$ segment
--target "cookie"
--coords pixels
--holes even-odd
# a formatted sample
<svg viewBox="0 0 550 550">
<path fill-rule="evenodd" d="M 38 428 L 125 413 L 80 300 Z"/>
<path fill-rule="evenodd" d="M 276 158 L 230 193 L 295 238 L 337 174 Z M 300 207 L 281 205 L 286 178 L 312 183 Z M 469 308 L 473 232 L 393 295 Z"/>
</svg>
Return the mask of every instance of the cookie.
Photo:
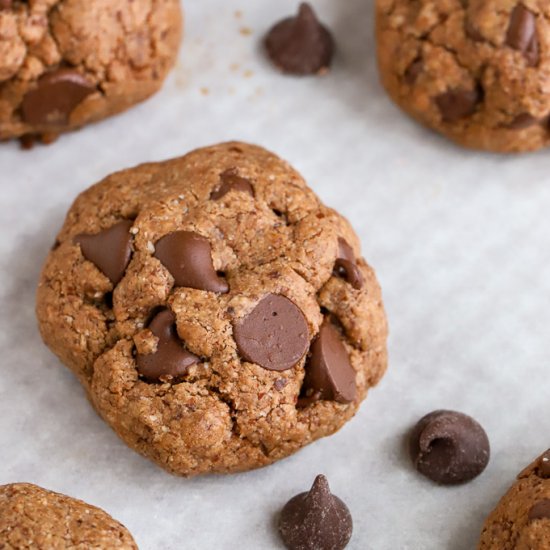
<svg viewBox="0 0 550 550">
<path fill-rule="evenodd" d="M 517 481 L 501 500 L 485 522 L 479 545 L 477 550 L 542 550 L 550 548 L 550 450 L 548 450 L 523 471 L 519 475 Z"/>
<path fill-rule="evenodd" d="M 26 483 L 18 483 L 0 486 L 0 548 L 7 550 L 37 550 L 104 549 L 137 550 L 137 546 L 128 530 L 104 511 L 79 500 Z"/>
<path fill-rule="evenodd" d="M 358 239 L 346 219 L 323 205 L 297 172 L 281 159 L 259 147 L 238 143 L 228 143 L 194 151 L 182 158 L 141 166 L 112 175 L 80 195 L 72 206 L 44 267 L 37 294 L 37 314 L 43 340 L 79 378 L 98 412 L 129 446 L 173 473 L 188 476 L 210 472 L 236 472 L 263 466 L 289 455 L 318 438 L 332 434 L 354 415 L 369 389 L 379 381 L 386 368 L 386 323 L 380 291 L 374 272 L 361 257 Z"/>
<path fill-rule="evenodd" d="M 4 0 L 0 5 L 0 140 L 25 136 L 25 143 L 35 136 L 47 142 L 60 133 L 72 130 L 123 111 L 155 93 L 161 86 L 168 72 L 174 64 L 181 38 L 182 18 L 179 0 L 98 0 L 91 2 L 80 0 Z"/>
<path fill-rule="evenodd" d="M 511 1 L 491 0 L 445 0 L 421 0 L 414 2 L 403 0 L 377 0 L 376 14 L 378 63 L 382 83 L 393 100 L 406 112 L 420 122 L 466 147 L 497 152 L 519 152 L 535 150 L 550 144 L 550 131 L 548 120 L 550 113 L 550 97 L 546 91 L 549 84 L 546 40 L 550 33 L 550 10 L 547 2 L 542 0 Z"/>
</svg>

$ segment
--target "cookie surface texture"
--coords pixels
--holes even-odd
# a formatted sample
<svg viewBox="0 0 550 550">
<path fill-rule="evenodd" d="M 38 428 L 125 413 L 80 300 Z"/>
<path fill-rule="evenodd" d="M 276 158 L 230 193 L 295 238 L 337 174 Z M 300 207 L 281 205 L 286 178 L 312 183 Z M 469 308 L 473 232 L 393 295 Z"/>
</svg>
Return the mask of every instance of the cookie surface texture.
<svg viewBox="0 0 550 550">
<path fill-rule="evenodd" d="M 26 483 L 18 483 L 0 486 L 0 548 L 7 550 L 67 550 L 104 549 L 137 550 L 137 546 L 128 530 L 104 511 L 79 500 Z"/>
<path fill-rule="evenodd" d="M 358 239 L 346 219 L 323 205 L 297 172 L 278 157 L 259 147 L 233 142 L 197 150 L 181 158 L 118 172 L 81 194 L 71 208 L 43 270 L 37 296 L 37 313 L 44 342 L 79 378 L 98 412 L 128 445 L 175 474 L 187 476 L 210 472 L 236 472 L 263 466 L 290 455 L 315 439 L 332 434 L 354 415 L 370 387 L 378 383 L 386 368 L 386 322 L 379 287 L 373 271 L 361 257 Z M 349 244 L 345 271 L 338 267 L 342 240 Z M 356 271 L 362 276 L 350 279 L 349 272 Z M 305 384 L 306 371 L 313 373 Z"/>
<path fill-rule="evenodd" d="M 545 0 L 528 0 L 524 2 L 495 0 L 420 0 L 413 2 L 402 0 L 377 0 L 377 45 L 379 68 L 382 83 L 395 103 L 418 121 L 466 147 L 498 152 L 519 152 L 535 150 L 550 145 L 550 96 L 546 93 L 550 80 L 550 60 L 545 45 L 550 35 L 550 7 Z"/>
<path fill-rule="evenodd" d="M 4 5 L 0 2 L 0 140 L 26 136 L 48 137 L 72 130 L 118 113 L 149 97 L 159 89 L 175 61 L 182 35 L 182 15 L 179 0 L 96 0 L 92 2 L 81 0 L 35 0 L 31 2 L 14 0 Z"/>
<path fill-rule="evenodd" d="M 550 450 L 548 450 L 523 471 L 519 475 L 516 482 L 501 500 L 485 522 L 479 545 L 477 550 L 544 550 L 550 547 Z"/>
</svg>

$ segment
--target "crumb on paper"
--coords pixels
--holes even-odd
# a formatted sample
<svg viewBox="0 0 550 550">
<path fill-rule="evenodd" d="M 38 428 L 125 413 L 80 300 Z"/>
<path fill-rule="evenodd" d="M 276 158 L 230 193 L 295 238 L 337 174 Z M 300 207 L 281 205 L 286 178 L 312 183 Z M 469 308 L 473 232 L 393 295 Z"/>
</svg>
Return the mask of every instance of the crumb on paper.
<svg viewBox="0 0 550 550">
<path fill-rule="evenodd" d="M 245 36 L 249 36 L 253 34 L 253 30 L 248 27 L 242 27 L 239 31 L 241 35 Z"/>
<path fill-rule="evenodd" d="M 206 96 L 210 94 L 210 91 L 208 87 L 201 87 L 200 89 L 200 93 L 204 96 Z"/>
<path fill-rule="evenodd" d="M 234 72 L 237 72 L 240 68 L 240 64 L 238 63 L 232 63 L 230 66 L 230 70 Z"/>
<path fill-rule="evenodd" d="M 242 18 L 243 14 L 244 13 L 240 10 L 235 10 L 234 14 L 235 18 L 240 19 Z"/>
<path fill-rule="evenodd" d="M 243 71 L 243 76 L 246 78 L 251 78 L 254 74 L 254 72 L 252 70 L 248 69 Z"/>
</svg>

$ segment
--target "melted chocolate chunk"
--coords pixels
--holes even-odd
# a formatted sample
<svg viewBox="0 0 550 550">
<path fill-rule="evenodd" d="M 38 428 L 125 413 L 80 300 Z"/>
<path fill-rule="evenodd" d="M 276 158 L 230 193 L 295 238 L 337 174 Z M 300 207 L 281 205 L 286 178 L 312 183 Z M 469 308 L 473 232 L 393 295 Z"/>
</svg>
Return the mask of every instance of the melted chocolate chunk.
<svg viewBox="0 0 550 550">
<path fill-rule="evenodd" d="M 437 96 L 435 100 L 441 114 L 443 121 L 453 123 L 472 115 L 476 111 L 478 103 L 481 101 L 482 95 L 480 89 L 475 88 L 471 90 L 465 89 L 458 89 L 450 90 Z"/>
<path fill-rule="evenodd" d="M 255 307 L 250 313 L 234 325 L 234 336 L 240 355 L 249 362 L 255 363 L 268 370 L 283 371 L 292 368 L 302 359 L 306 352 L 309 344 L 309 335 L 307 322 L 303 313 L 293 302 L 284 296 L 276 294 L 267 294 Z"/>
<path fill-rule="evenodd" d="M 199 358 L 185 349 L 183 343 L 177 334 L 176 319 L 171 310 L 165 309 L 156 314 L 148 327 L 158 339 L 156 351 L 150 354 L 136 354 L 137 369 L 141 377 L 150 382 L 178 382 L 187 374 L 189 367 L 199 362 Z"/>
<path fill-rule="evenodd" d="M 212 193 L 210 197 L 213 200 L 219 200 L 228 193 L 232 191 L 246 193 L 253 197 L 254 197 L 254 190 L 251 182 L 247 179 L 240 176 L 233 170 L 227 170 L 220 175 L 220 186 L 214 191 Z"/>
<path fill-rule="evenodd" d="M 534 66 L 538 65 L 539 59 L 539 45 L 536 24 L 536 15 L 528 9 L 522 4 L 518 4 L 513 10 L 510 17 L 510 21 L 506 37 L 506 44 L 510 47 L 521 52 L 524 56 L 530 66 Z"/>
<path fill-rule="evenodd" d="M 351 538 L 353 527 L 353 522 L 349 509 L 343 501 L 331 493 L 326 476 L 318 475 L 310 491 L 296 495 L 284 507 L 279 518 L 279 530 L 286 548 L 290 550 L 344 550 Z"/>
<path fill-rule="evenodd" d="M 338 256 L 335 263 L 334 273 L 347 281 L 354 289 L 361 289 L 364 283 L 364 278 L 356 262 L 355 255 L 352 248 L 344 239 L 339 237 L 338 240 Z"/>
<path fill-rule="evenodd" d="M 430 479 L 441 484 L 457 484 L 472 480 L 483 472 L 487 465 L 490 457 L 490 447 L 488 438 L 482 427 L 472 417 L 453 411 L 440 410 L 431 413 L 422 418 L 411 433 L 410 442 L 410 454 L 413 462 L 418 471 Z"/>
<path fill-rule="evenodd" d="M 70 116 L 74 109 L 89 95 L 95 91 L 96 87 L 89 82 L 84 76 L 72 69 L 60 69 L 46 74 L 39 79 L 37 87 L 26 94 L 21 105 L 23 119 L 26 123 L 39 126 L 45 125 L 58 126 L 67 124 Z"/>
<path fill-rule="evenodd" d="M 132 255 L 132 237 L 130 232 L 133 222 L 129 220 L 124 220 L 96 234 L 81 234 L 76 236 L 73 241 L 80 246 L 84 258 L 91 262 L 111 281 L 113 285 L 117 285 L 123 277 Z"/>
<path fill-rule="evenodd" d="M 167 235 L 159 240 L 155 246 L 155 256 L 166 268 L 171 274 L 175 281 L 175 285 L 220 293 L 227 293 L 229 289 L 227 282 L 217 274 L 213 265 L 210 242 L 204 237 L 196 233 L 187 231 L 177 231 Z"/>
<path fill-rule="evenodd" d="M 336 401 L 340 403 L 351 403 L 357 398 L 356 374 L 350 362 L 346 348 L 342 342 L 341 335 L 328 319 L 324 320 L 318 335 L 312 344 L 310 356 L 306 365 L 306 373 L 302 388 L 302 396 L 297 405 L 302 407 L 319 400 L 325 400 Z"/>
</svg>

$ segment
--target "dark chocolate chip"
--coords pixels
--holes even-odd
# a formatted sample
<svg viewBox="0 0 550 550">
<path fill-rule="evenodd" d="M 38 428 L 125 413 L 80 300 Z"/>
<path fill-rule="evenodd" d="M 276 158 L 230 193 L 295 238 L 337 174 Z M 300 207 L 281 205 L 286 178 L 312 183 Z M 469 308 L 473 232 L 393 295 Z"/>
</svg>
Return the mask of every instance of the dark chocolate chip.
<svg viewBox="0 0 550 550">
<path fill-rule="evenodd" d="M 268 54 L 275 65 L 285 73 L 300 75 L 319 74 L 327 71 L 330 66 L 334 51 L 334 42 L 328 29 L 320 23 L 311 5 L 307 3 L 301 3 L 297 16 L 285 19 L 275 25 L 266 36 L 265 43 Z"/>
<path fill-rule="evenodd" d="M 550 448 L 540 457 L 539 462 L 537 468 L 537 475 L 542 478 L 546 479 L 550 479 Z"/>
<path fill-rule="evenodd" d="M 213 200 L 218 200 L 231 191 L 247 193 L 254 198 L 254 190 L 251 182 L 247 179 L 240 176 L 233 170 L 227 170 L 220 175 L 220 184 L 218 188 L 212 192 L 210 198 Z"/>
<path fill-rule="evenodd" d="M 356 379 L 356 374 L 351 365 L 348 353 L 341 339 L 341 335 L 328 319 L 325 319 L 316 338 L 313 343 L 308 361 L 305 368 L 306 372 L 302 388 L 302 397 L 299 401 L 299 406 L 304 406 L 318 400 L 327 400 L 342 403 L 349 403 L 355 400 L 357 396 Z"/>
<path fill-rule="evenodd" d="M 213 265 L 210 242 L 204 237 L 196 233 L 187 231 L 177 231 L 167 235 L 159 240 L 155 245 L 155 256 L 166 268 L 174 278 L 176 286 L 187 287 L 220 293 L 227 293 L 229 289 L 227 282 L 217 274 Z"/>
<path fill-rule="evenodd" d="M 529 512 L 528 516 L 528 520 L 531 521 L 545 519 L 550 519 L 550 499 L 545 499 L 540 501 L 533 505 Z"/>
<path fill-rule="evenodd" d="M 73 242 L 80 245 L 83 256 L 90 261 L 115 285 L 121 280 L 130 261 L 132 253 L 132 237 L 130 232 L 133 222 L 129 220 L 124 220 L 96 234 L 81 234 L 76 236 Z"/>
<path fill-rule="evenodd" d="M 26 94 L 22 103 L 22 114 L 24 122 L 34 125 L 63 125 L 67 123 L 72 112 L 87 96 L 94 92 L 96 88 L 82 75 L 73 69 L 59 69 L 45 75 L 39 79 L 37 87 Z"/>
<path fill-rule="evenodd" d="M 465 33 L 467 37 L 468 37 L 475 42 L 481 42 L 485 40 L 484 36 L 482 35 L 478 29 L 474 27 L 470 21 L 466 21 L 465 26 Z"/>
<path fill-rule="evenodd" d="M 199 358 L 185 349 L 177 333 L 175 316 L 170 310 L 166 309 L 156 314 L 148 327 L 158 339 L 158 344 L 155 352 L 150 354 L 137 354 L 136 359 L 138 373 L 148 382 L 176 382 L 186 375 L 189 367 L 199 362 Z"/>
<path fill-rule="evenodd" d="M 276 294 L 268 294 L 260 301 L 250 313 L 234 325 L 234 336 L 240 355 L 246 360 L 257 364 L 266 369 L 276 371 L 283 371 L 294 367 L 306 353 L 309 343 L 309 335 L 307 322 L 301 310 L 290 300 L 284 296 Z"/>
<path fill-rule="evenodd" d="M 329 485 L 325 476 L 319 474 L 316 478 L 310 491 L 296 495 L 284 506 L 279 519 L 279 530 L 285 545 L 290 550 L 343 550 L 351 539 L 353 528 L 353 522 L 349 509 L 343 501 L 331 493 Z"/>
<path fill-rule="evenodd" d="M 409 85 L 413 85 L 422 71 L 424 66 L 423 60 L 417 57 L 407 68 L 404 74 L 404 78 L 405 82 Z"/>
<path fill-rule="evenodd" d="M 439 410 L 431 413 L 422 418 L 413 430 L 410 439 L 410 453 L 413 462 L 418 471 L 435 482 L 442 484 L 453 484 L 462 483 L 473 479 L 482 473 L 488 463 L 490 456 L 490 445 L 486 434 L 482 427 L 471 417 L 454 411 Z"/>
<path fill-rule="evenodd" d="M 480 89 L 476 88 L 471 90 L 465 89 L 456 89 L 445 92 L 436 97 L 435 100 L 441 114 L 443 121 L 448 122 L 456 122 L 473 114 L 476 110 L 478 104 L 481 100 L 482 96 Z"/>
<path fill-rule="evenodd" d="M 506 44 L 512 48 L 521 52 L 524 56 L 530 66 L 536 66 L 539 61 L 539 46 L 536 25 L 536 15 L 528 9 L 522 4 L 518 4 L 513 10 L 510 17 L 510 21 L 506 37 Z"/>
<path fill-rule="evenodd" d="M 517 130 L 525 129 L 533 126 L 539 123 L 539 120 L 533 116 L 529 113 L 525 112 L 518 115 L 509 123 L 506 127 L 510 129 Z"/>
<path fill-rule="evenodd" d="M 339 237 L 338 240 L 338 255 L 335 264 L 335 274 L 343 278 L 356 289 L 361 289 L 364 283 L 364 278 L 356 262 L 355 255 L 352 248 L 344 239 Z"/>
</svg>

